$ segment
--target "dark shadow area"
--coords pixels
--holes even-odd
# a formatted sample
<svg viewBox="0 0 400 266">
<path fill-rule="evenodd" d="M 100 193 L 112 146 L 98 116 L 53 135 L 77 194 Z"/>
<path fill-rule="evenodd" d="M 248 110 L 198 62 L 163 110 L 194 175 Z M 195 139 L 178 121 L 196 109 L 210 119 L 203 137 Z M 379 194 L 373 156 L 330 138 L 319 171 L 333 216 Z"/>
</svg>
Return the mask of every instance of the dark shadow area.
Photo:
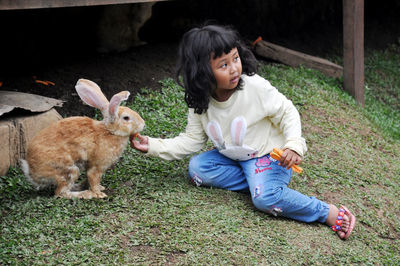
<svg viewBox="0 0 400 266">
<path fill-rule="evenodd" d="M 96 33 L 101 7 L 83 7 L 6 11 L 0 11 L 0 56 L 1 60 L 0 73 L 1 90 L 29 92 L 66 101 L 63 108 L 56 108 L 63 116 L 80 115 L 93 115 L 95 110 L 82 104 L 74 89 L 74 85 L 79 78 L 91 79 L 99 84 L 108 98 L 122 90 L 128 90 L 135 95 L 143 87 L 160 89 L 158 81 L 167 77 L 173 77 L 177 45 L 182 34 L 189 29 L 210 20 L 235 26 L 244 38 L 251 41 L 262 35 L 264 40 L 316 56 L 325 57 L 333 55 L 342 56 L 342 1 L 294 0 L 289 1 L 269 0 L 224 0 L 214 1 L 177 0 L 156 3 L 153 7 L 153 15 L 140 30 L 139 36 L 149 44 L 132 48 L 127 52 L 101 54 L 97 52 L 97 38 Z M 393 43 L 399 43 L 400 31 L 400 1 L 391 0 L 385 1 L 365 0 L 365 49 L 382 49 Z M 35 80 L 49 80 L 56 84 L 47 86 L 35 82 Z"/>
</svg>

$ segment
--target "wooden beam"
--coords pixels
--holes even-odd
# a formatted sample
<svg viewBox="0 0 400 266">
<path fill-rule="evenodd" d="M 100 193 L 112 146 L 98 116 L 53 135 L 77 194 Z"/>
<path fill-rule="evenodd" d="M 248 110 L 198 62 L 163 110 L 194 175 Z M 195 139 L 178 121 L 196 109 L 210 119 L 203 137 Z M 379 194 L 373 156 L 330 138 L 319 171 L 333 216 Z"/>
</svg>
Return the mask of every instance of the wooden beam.
<svg viewBox="0 0 400 266">
<path fill-rule="evenodd" d="M 364 106 L 364 0 L 343 0 L 343 49 L 344 56 L 343 60 L 344 74 L 343 83 L 344 89 L 348 91 L 351 95 L 355 97 L 356 102 L 362 106 Z"/>
<path fill-rule="evenodd" d="M 297 67 L 303 65 L 309 68 L 316 69 L 329 76 L 334 77 L 341 77 L 343 73 L 343 69 L 342 67 L 327 60 L 317 57 L 309 55 L 280 46 L 261 40 L 256 43 L 254 47 L 254 51 L 257 55 L 274 60 L 293 67 Z"/>
<path fill-rule="evenodd" d="M 71 7 L 84 6 L 109 5 L 116 4 L 142 3 L 144 2 L 148 2 L 169 1 L 167 0 L 0 0 L 0 10 L 13 10 L 28 9 L 51 8 Z"/>
</svg>

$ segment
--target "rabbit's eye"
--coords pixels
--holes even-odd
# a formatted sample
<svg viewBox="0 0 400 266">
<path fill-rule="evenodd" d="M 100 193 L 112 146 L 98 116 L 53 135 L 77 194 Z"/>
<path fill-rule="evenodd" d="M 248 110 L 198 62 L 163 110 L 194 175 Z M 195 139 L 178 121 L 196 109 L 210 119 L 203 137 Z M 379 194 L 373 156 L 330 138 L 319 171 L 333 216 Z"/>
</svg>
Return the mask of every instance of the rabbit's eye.
<svg viewBox="0 0 400 266">
<path fill-rule="evenodd" d="M 128 116 L 123 116 L 123 120 L 128 121 L 130 120 L 130 117 Z"/>
</svg>

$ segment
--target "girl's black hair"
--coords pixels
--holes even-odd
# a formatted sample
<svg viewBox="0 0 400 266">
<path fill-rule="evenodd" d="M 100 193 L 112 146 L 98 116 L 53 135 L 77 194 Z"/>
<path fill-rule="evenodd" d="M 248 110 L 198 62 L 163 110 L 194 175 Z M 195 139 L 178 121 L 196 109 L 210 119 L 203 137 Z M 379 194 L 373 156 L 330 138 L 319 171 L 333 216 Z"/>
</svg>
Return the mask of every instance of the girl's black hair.
<svg viewBox="0 0 400 266">
<path fill-rule="evenodd" d="M 206 26 L 194 28 L 184 34 L 179 47 L 176 77 L 177 83 L 185 88 L 185 100 L 189 108 L 194 108 L 194 113 L 201 114 L 208 109 L 209 100 L 212 88 L 216 86 L 216 81 L 210 65 L 210 56 L 213 55 L 214 59 L 224 54 L 228 54 L 233 48 L 237 48 L 242 64 L 242 73 L 249 75 L 254 75 L 257 70 L 257 60 L 251 51 L 242 42 L 239 33 L 229 26 L 207 25 Z M 236 89 L 241 89 L 243 82 L 241 79 Z M 182 75 L 183 85 L 181 83 L 180 77 Z"/>
</svg>

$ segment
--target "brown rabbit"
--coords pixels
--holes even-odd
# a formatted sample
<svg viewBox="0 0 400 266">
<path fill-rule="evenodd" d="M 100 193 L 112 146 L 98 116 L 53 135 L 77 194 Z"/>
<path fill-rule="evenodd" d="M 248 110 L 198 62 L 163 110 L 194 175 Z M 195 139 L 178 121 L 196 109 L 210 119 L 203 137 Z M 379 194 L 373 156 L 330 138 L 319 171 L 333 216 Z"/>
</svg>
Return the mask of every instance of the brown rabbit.
<svg viewBox="0 0 400 266">
<path fill-rule="evenodd" d="M 137 113 L 126 107 L 119 106 L 121 102 L 128 99 L 129 95 L 128 91 L 121 92 L 113 96 L 109 103 L 98 85 L 90 80 L 80 79 L 75 86 L 76 90 L 83 101 L 89 105 L 100 109 L 104 117 L 102 121 L 97 121 L 87 117 L 72 117 L 61 120 L 44 129 L 29 143 L 26 160 L 21 160 L 21 166 L 26 176 L 38 189 L 51 184 L 56 184 L 55 196 L 65 198 L 103 198 L 107 196 L 103 191 L 104 187 L 100 185 L 102 175 L 121 155 L 126 147 L 131 136 L 141 131 L 144 127 L 144 121 Z M 79 177 L 81 168 L 87 169 L 89 190 L 76 191 L 80 186 L 74 183 Z"/>
</svg>

